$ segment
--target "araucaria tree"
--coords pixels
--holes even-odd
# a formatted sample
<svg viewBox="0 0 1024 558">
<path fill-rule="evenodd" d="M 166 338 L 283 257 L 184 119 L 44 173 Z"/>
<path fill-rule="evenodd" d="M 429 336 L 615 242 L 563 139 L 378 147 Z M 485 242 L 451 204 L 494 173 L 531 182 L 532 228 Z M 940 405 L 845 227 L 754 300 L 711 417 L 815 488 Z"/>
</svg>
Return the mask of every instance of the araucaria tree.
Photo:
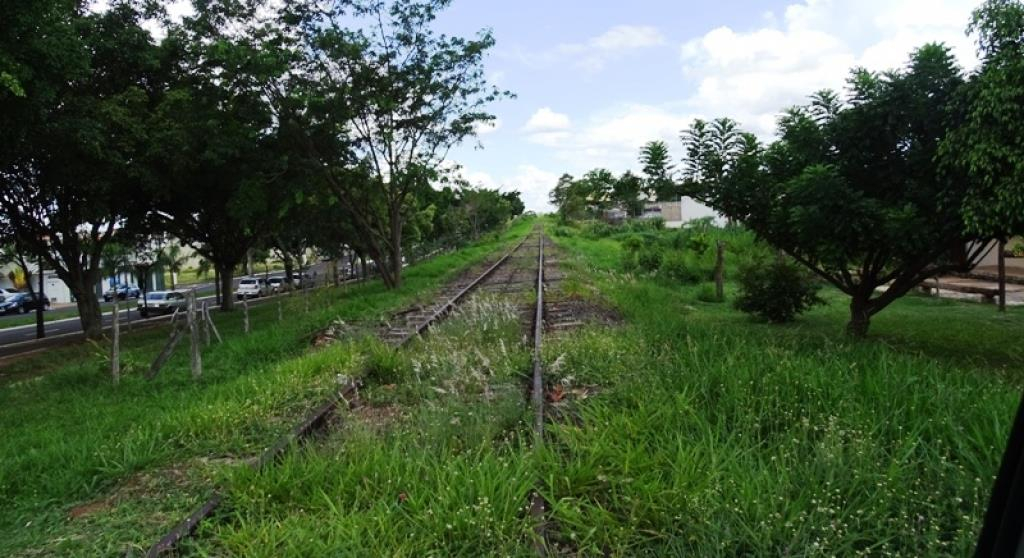
<svg viewBox="0 0 1024 558">
<path fill-rule="evenodd" d="M 488 30 L 471 39 L 437 34 L 431 27 L 438 14 L 450 4 L 450 0 L 352 0 L 329 2 L 310 1 L 307 6 L 292 6 L 290 15 L 302 30 L 300 53 L 307 57 L 304 80 L 310 105 L 294 118 L 306 121 L 301 128 L 312 132 L 307 145 L 310 156 L 318 159 L 325 178 L 352 219 L 370 256 L 377 261 L 381 278 L 390 288 L 401 285 L 403 228 L 418 210 L 416 192 L 438 178 L 449 149 L 475 134 L 476 127 L 495 118 L 485 110 L 489 103 L 509 95 L 487 84 L 482 61 L 495 41 Z M 316 139 L 333 138 L 327 143 Z"/>
<path fill-rule="evenodd" d="M 941 173 L 935 159 L 947 129 L 957 124 L 951 105 L 964 81 L 947 47 L 932 44 L 913 52 L 907 68 L 879 75 L 855 69 L 849 82 L 849 95 L 844 104 L 833 93 L 818 93 L 807 106 L 791 108 L 779 121 L 779 140 L 765 147 L 724 123 L 709 126 L 699 122 L 685 134 L 689 193 L 729 217 L 740 222 L 850 297 L 849 334 L 864 336 L 874 315 L 929 277 L 974 266 L 985 250 L 983 238 L 966 236 L 961 213 L 969 183 L 955 173 Z"/>
</svg>

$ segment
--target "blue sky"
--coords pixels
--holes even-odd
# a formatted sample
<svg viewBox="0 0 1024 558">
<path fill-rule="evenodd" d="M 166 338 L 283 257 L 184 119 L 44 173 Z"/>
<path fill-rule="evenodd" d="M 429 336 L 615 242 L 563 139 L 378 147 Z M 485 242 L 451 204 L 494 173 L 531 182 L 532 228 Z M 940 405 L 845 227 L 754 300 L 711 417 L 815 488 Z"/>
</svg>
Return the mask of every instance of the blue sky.
<svg viewBox="0 0 1024 558">
<path fill-rule="evenodd" d="M 651 139 L 666 139 L 678 158 L 681 148 L 677 134 L 695 117 L 731 116 L 765 139 L 771 137 L 777 112 L 823 87 L 841 89 L 849 69 L 857 64 L 879 70 L 902 65 L 911 49 L 931 40 L 950 44 L 966 69 L 976 65 L 973 43 L 963 32 L 977 0 L 749 1 L 660 1 L 606 2 L 563 0 L 500 2 L 493 0 L 457 0 L 437 23 L 447 33 L 470 34 L 483 27 L 492 28 L 498 43 L 485 65 L 493 82 L 516 93 L 518 98 L 492 105 L 499 126 L 480 135 L 484 149 L 476 149 L 473 141 L 453 151 L 450 158 L 463 167 L 463 175 L 475 184 L 521 189 L 529 209 L 547 210 L 547 193 L 562 172 L 580 174 L 599 165 L 618 172 L 635 167 L 639 146 Z"/>
</svg>

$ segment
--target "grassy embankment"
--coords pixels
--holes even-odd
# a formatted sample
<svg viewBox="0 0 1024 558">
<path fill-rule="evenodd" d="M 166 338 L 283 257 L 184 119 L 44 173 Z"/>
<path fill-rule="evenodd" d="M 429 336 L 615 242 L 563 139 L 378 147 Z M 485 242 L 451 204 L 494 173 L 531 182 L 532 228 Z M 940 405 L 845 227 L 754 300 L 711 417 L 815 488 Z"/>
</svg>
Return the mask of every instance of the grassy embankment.
<svg viewBox="0 0 1024 558">
<path fill-rule="evenodd" d="M 566 289 L 617 309 L 626 320 L 622 327 L 594 327 L 548 340 L 545 350 L 548 374 L 572 394 L 585 385 L 593 396 L 573 402 L 580 422 L 554 424 L 544 451 L 529 450 L 521 377 L 528 369 L 527 354 L 500 303 L 465 311 L 406 354 L 374 356 L 365 396 L 374 405 L 350 417 L 347 427 L 291 456 L 279 468 L 259 474 L 238 467 L 226 478 L 233 512 L 203 529 L 198 544 L 201 553 L 254 556 L 363 555 L 531 555 L 532 527 L 523 510 L 530 487 L 541 478 L 561 544 L 584 555 L 964 555 L 972 549 L 1021 384 L 1016 336 L 1024 316 L 1018 308 L 999 316 L 991 306 L 910 296 L 878 316 L 869 340 L 851 341 L 842 336 L 845 309 L 836 293 L 825 293 L 832 303 L 785 327 L 754 323 L 727 304 L 704 302 L 704 284 L 684 286 L 659 278 L 622 273 L 621 243 L 609 238 L 586 238 L 571 229 L 557 239 L 571 253 Z"/>
<path fill-rule="evenodd" d="M 301 294 L 285 302 L 286 320 L 278 323 L 276 303 L 251 308 L 252 334 L 242 335 L 241 312 L 213 316 L 225 342 L 204 350 L 204 376 L 196 382 L 190 378 L 186 344 L 181 346 L 159 377 L 150 383 L 140 376 L 167 339 L 166 327 L 132 333 L 125 337 L 121 363 L 128 370 L 119 387 L 111 385 L 106 360 L 107 346 L 74 345 L 4 365 L 0 379 L 0 502 L 0 555 L 109 555 L 147 546 L 207 495 L 212 480 L 255 455 L 287 429 L 336 384 L 336 375 L 346 373 L 360 361 L 359 341 L 340 343 L 321 350 L 310 350 L 310 335 L 338 319 L 349 322 L 353 338 L 361 337 L 357 323 L 375 324 L 387 311 L 412 303 L 463 269 L 510 245 L 511 241 L 526 234 L 532 224 L 523 220 L 499 238 L 407 268 L 402 289 L 387 292 L 378 281 L 340 289 L 325 289 L 312 296 L 307 314 Z"/>
</svg>

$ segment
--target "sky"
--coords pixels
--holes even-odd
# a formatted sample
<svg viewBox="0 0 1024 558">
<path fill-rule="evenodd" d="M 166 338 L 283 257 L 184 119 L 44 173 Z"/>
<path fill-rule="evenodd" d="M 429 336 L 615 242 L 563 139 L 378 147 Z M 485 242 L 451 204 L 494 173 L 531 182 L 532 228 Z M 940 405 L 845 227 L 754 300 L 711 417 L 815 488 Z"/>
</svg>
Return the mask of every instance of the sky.
<svg viewBox="0 0 1024 558">
<path fill-rule="evenodd" d="M 484 65 L 491 82 L 517 96 L 490 106 L 498 125 L 452 151 L 449 158 L 462 167 L 463 176 L 476 185 L 520 190 L 528 209 L 549 212 L 548 193 L 563 172 L 578 175 L 600 166 L 618 173 L 639 168 L 638 155 L 641 145 L 656 138 L 667 142 L 677 162 L 683 151 L 678 135 L 695 118 L 731 117 L 765 140 L 773 136 L 776 117 L 784 108 L 804 102 L 809 94 L 826 87 L 841 91 L 852 67 L 882 70 L 902 67 L 913 49 L 927 42 L 946 42 L 967 71 L 977 66 L 975 46 L 964 30 L 979 1 L 951 0 L 875 0 L 703 1 L 657 0 L 608 1 L 580 0 L 456 0 L 437 22 L 438 30 L 463 36 L 490 27 L 497 43 Z"/>
<path fill-rule="evenodd" d="M 448 158 L 473 185 L 521 191 L 528 210 L 551 211 L 547 195 L 564 172 L 578 176 L 599 166 L 617 173 L 639 169 L 638 156 L 642 144 L 658 138 L 667 142 L 678 165 L 682 149 L 679 134 L 696 118 L 730 117 L 766 141 L 773 137 L 777 114 L 824 87 L 842 91 L 851 68 L 861 66 L 878 72 L 903 66 L 912 50 L 930 41 L 948 44 L 966 72 L 977 66 L 976 49 L 965 29 L 978 0 L 507 0 L 455 0 L 436 22 L 438 31 L 467 37 L 483 29 L 491 29 L 497 42 L 484 65 L 490 82 L 517 95 L 489 106 L 496 123 L 451 151 Z M 176 18 L 191 11 L 187 0 L 169 0 L 169 10 Z M 695 208 L 687 217 L 709 214 L 706 209 Z M 108 0 L 93 0 L 94 4 L 105 5 Z"/>
</svg>

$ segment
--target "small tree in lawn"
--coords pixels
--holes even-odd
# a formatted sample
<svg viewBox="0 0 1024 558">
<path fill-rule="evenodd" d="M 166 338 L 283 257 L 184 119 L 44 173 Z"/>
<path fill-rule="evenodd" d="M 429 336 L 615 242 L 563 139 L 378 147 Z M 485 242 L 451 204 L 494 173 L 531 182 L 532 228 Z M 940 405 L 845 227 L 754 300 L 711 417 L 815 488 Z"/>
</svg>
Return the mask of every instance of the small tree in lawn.
<svg viewBox="0 0 1024 558">
<path fill-rule="evenodd" d="M 687 133 L 689 187 L 694 195 L 729 218 L 739 220 L 767 242 L 786 253 L 850 297 L 849 334 L 865 336 L 873 316 L 926 279 L 941 273 L 973 267 L 984 253 L 982 243 L 975 243 L 966 257 L 953 257 L 970 241 L 984 239 L 965 235 L 960 212 L 968 189 L 966 180 L 951 173 L 940 173 L 935 160 L 939 145 L 955 116 L 948 108 L 964 81 L 947 47 L 929 44 L 914 52 L 906 69 L 878 75 L 859 70 L 853 72 L 846 104 L 833 94 L 818 94 L 808 106 L 792 108 L 779 119 L 779 140 L 764 148 L 749 135 L 737 134 L 729 127 L 696 126 Z"/>
</svg>

